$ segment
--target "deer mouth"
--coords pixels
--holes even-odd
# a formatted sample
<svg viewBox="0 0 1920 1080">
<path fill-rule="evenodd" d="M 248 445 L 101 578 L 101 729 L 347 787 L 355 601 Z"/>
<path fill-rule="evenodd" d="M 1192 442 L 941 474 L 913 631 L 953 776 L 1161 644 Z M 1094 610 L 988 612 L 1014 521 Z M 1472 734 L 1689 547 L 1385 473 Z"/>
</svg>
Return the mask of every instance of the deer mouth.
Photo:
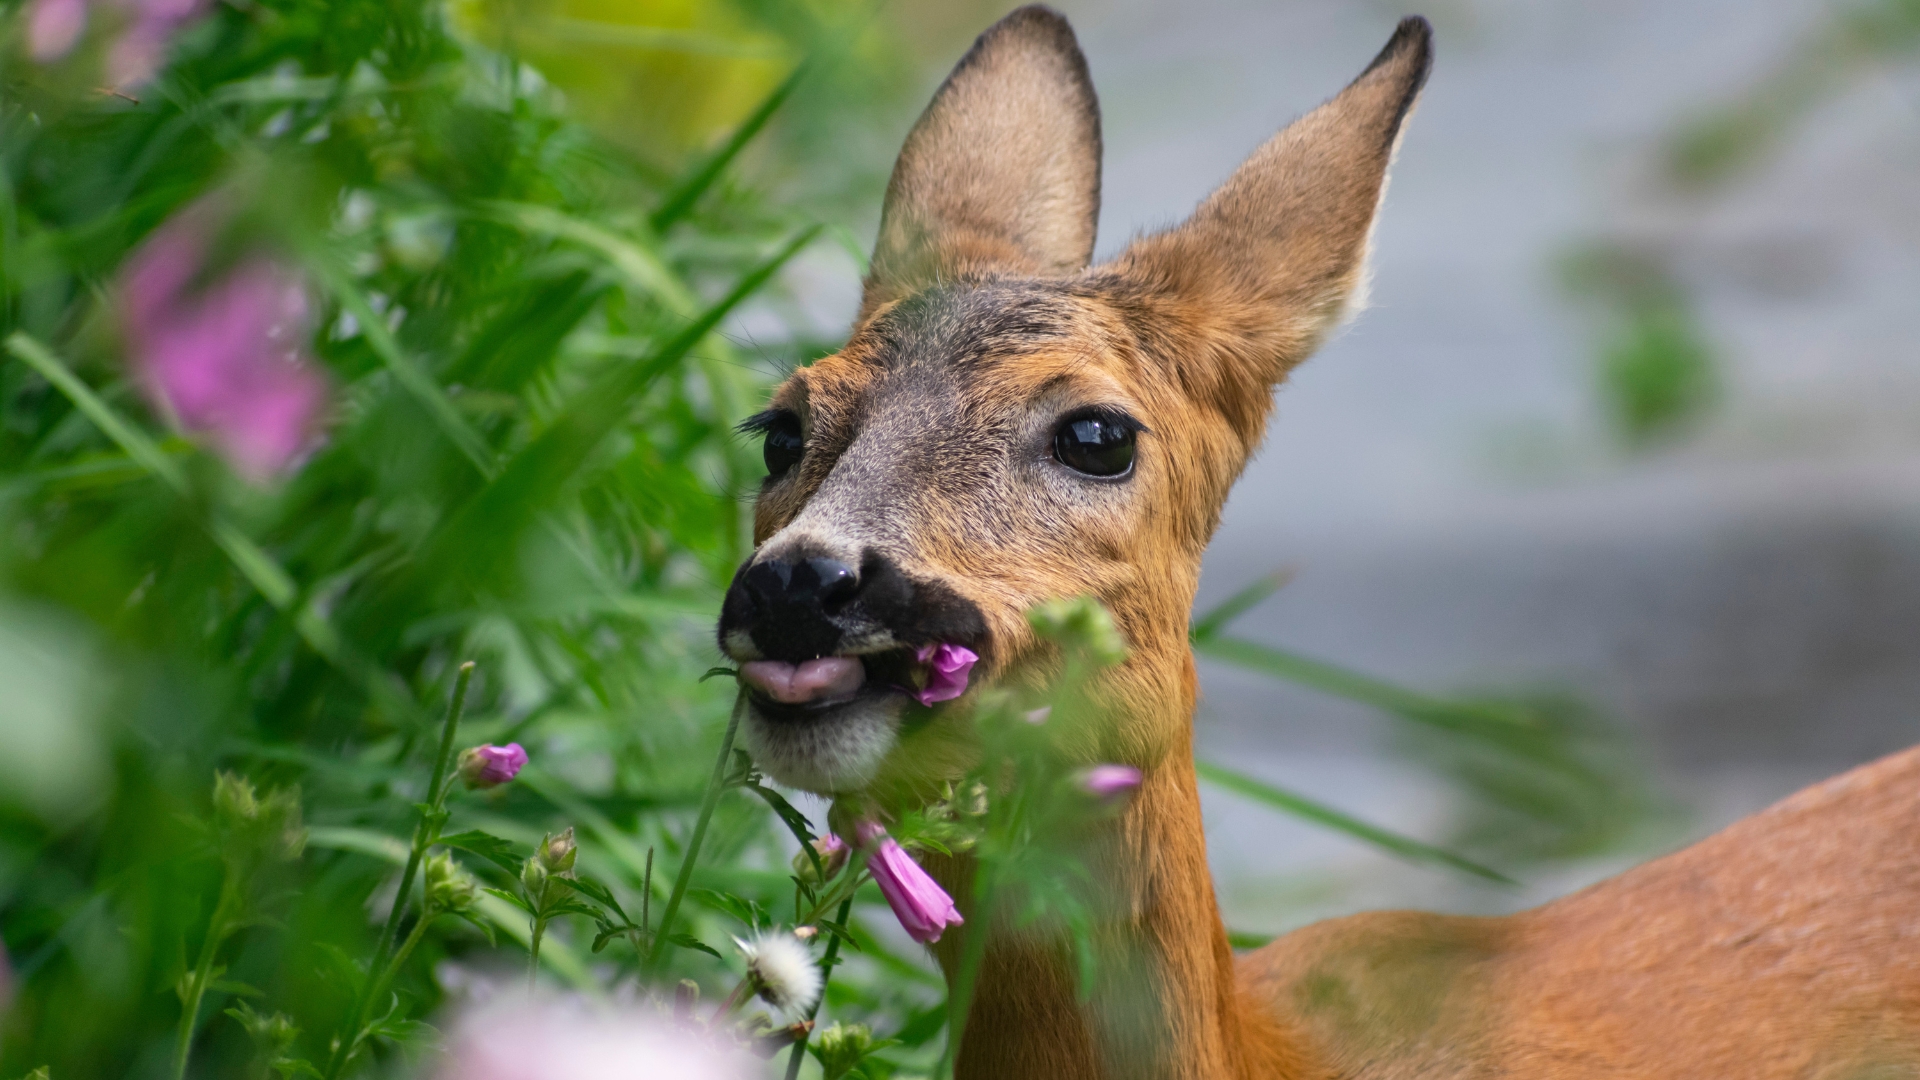
<svg viewBox="0 0 1920 1080">
<path fill-rule="evenodd" d="M 915 677 L 912 651 L 896 649 L 867 655 L 821 657 L 793 663 L 775 660 L 758 660 L 742 663 L 738 674 L 754 705 L 769 717 L 804 722 L 858 700 L 910 695 Z"/>
<path fill-rule="evenodd" d="M 896 649 L 854 656 L 828 656 L 796 662 L 761 660 L 743 662 L 738 669 L 749 707 L 741 729 L 748 749 L 767 774 L 783 784 L 826 795 L 849 793 L 867 786 L 895 744 L 903 719 L 928 675 L 912 649 Z"/>
</svg>

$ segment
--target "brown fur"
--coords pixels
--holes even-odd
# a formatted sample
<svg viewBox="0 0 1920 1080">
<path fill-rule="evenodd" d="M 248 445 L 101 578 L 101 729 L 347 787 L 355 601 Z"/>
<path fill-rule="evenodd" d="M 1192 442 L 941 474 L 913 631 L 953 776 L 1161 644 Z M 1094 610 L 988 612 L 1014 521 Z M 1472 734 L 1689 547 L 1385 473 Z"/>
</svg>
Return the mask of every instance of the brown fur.
<svg viewBox="0 0 1920 1080">
<path fill-rule="evenodd" d="M 1353 85 L 1270 140 L 1181 227 L 1138 241 L 1107 266 L 1087 269 L 1099 196 L 1099 121 L 1085 66 L 1064 19 L 1027 7 L 983 34 L 909 136 L 891 185 L 859 325 L 844 351 L 795 373 L 773 399 L 803 423 L 805 458 L 764 490 L 756 513 L 757 560 L 804 550 L 856 564 L 869 551 L 979 608 L 987 627 L 980 678 L 1020 678 L 1043 660 L 1022 614 L 1039 600 L 1091 593 L 1109 606 L 1132 651 L 1100 689 L 1110 721 L 1079 748 L 1085 759 L 1136 763 L 1146 776 L 1134 800 L 1086 849 L 1108 905 L 1100 933 L 1109 965 L 1089 1004 L 1077 1003 L 1058 939 L 970 923 L 936 950 L 950 964 L 968 933 L 992 934 L 959 1070 L 970 1078 L 1075 1078 L 1726 1077 L 1914 1076 L 1920 1026 L 1920 751 L 1899 756 L 1818 787 L 1697 846 L 1540 909 L 1497 920 L 1386 912 L 1311 926 L 1235 962 L 1208 875 L 1190 738 L 1197 683 L 1185 634 L 1202 554 L 1229 490 L 1264 431 L 1273 387 L 1339 323 L 1363 286 L 1366 246 L 1398 135 L 1427 74 L 1431 50 L 1425 21 L 1410 18 Z M 1134 475 L 1121 483 L 1074 479 L 1046 456 L 1055 418 L 1086 404 L 1120 407 L 1143 423 Z M 950 709 L 895 744 L 865 796 L 883 806 L 923 797 L 970 761 L 964 708 Z M 971 871 L 964 860 L 934 860 L 931 867 L 963 898 Z"/>
</svg>

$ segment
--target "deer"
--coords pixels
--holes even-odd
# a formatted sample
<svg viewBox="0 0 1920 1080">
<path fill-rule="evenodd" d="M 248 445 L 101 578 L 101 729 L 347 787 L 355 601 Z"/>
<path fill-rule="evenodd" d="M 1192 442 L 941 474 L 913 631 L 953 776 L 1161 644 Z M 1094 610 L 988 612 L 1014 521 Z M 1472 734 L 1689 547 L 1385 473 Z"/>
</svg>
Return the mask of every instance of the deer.
<svg viewBox="0 0 1920 1080">
<path fill-rule="evenodd" d="M 926 856 L 925 865 L 972 916 L 933 947 L 949 978 L 970 935 L 988 935 L 955 1075 L 976 1080 L 1533 1078 L 1711 1077 L 1762 1080 L 1920 1076 L 1920 749 L 1896 754 L 1808 789 L 1699 843 L 1542 906 L 1498 918 L 1379 911 L 1312 924 L 1238 956 L 1229 945 L 1209 874 L 1192 746 L 1198 679 L 1187 635 L 1202 557 L 1232 486 L 1263 437 L 1275 387 L 1364 303 L 1370 239 L 1398 142 L 1432 66 L 1431 25 L 1410 16 L 1351 85 L 1272 136 L 1180 225 L 1136 238 L 1109 262 L 1091 266 L 1100 196 L 1101 119 L 1087 64 L 1065 18 L 1039 6 L 1015 10 L 978 37 L 909 132 L 890 179 L 856 321 L 841 351 L 793 371 L 745 428 L 761 435 L 768 474 L 754 504 L 754 549 L 724 593 L 718 646 L 742 667 L 745 744 L 774 780 L 831 797 L 897 802 L 967 768 L 969 691 L 929 707 L 912 697 L 916 659 L 933 643 L 960 644 L 976 654 L 975 688 L 1047 663 L 1025 611 L 1046 600 L 1091 595 L 1106 607 L 1130 651 L 1098 679 L 1101 724 L 1085 741 L 1085 759 L 1137 766 L 1143 779 L 1122 812 L 1091 827 L 1089 864 L 1111 908 L 1101 933 L 1122 962 L 1082 997 L 1059 941 L 967 910 L 968 856 Z"/>
</svg>

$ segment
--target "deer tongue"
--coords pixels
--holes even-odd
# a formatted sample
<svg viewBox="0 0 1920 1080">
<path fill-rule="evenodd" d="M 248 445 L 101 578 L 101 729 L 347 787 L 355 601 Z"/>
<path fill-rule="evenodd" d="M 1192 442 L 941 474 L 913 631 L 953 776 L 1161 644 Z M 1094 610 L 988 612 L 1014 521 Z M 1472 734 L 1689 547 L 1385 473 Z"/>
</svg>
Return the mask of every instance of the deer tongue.
<svg viewBox="0 0 1920 1080">
<path fill-rule="evenodd" d="M 745 662 L 740 669 L 740 679 L 779 703 L 799 704 L 848 696 L 858 690 L 865 682 L 865 670 L 861 660 L 851 657 L 825 657 L 804 661 L 798 664 L 766 660 Z"/>
</svg>

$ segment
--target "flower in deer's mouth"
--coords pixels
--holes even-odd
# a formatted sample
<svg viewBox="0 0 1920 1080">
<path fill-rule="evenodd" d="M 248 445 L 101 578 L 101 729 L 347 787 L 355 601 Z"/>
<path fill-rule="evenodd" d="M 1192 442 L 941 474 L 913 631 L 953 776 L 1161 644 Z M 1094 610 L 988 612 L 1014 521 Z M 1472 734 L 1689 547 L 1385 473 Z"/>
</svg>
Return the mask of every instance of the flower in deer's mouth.
<svg viewBox="0 0 1920 1080">
<path fill-rule="evenodd" d="M 879 841 L 867 865 L 894 914 L 911 937 L 924 944 L 938 942 L 947 926 L 964 923 L 952 899 L 882 827 L 872 822 L 862 822 L 856 830 L 863 846 Z"/>
<path fill-rule="evenodd" d="M 789 933 L 766 931 L 745 940 L 735 937 L 735 943 L 747 960 L 748 977 L 757 996 L 789 1016 L 802 1016 L 818 999 L 822 989 L 822 979 L 819 969 L 800 939 Z"/>
<path fill-rule="evenodd" d="M 916 654 L 916 659 L 927 667 L 927 682 L 914 696 L 924 706 L 957 698 L 967 690 L 971 670 L 980 658 L 975 652 L 965 647 L 948 643 L 941 643 L 922 647 Z"/>
</svg>

